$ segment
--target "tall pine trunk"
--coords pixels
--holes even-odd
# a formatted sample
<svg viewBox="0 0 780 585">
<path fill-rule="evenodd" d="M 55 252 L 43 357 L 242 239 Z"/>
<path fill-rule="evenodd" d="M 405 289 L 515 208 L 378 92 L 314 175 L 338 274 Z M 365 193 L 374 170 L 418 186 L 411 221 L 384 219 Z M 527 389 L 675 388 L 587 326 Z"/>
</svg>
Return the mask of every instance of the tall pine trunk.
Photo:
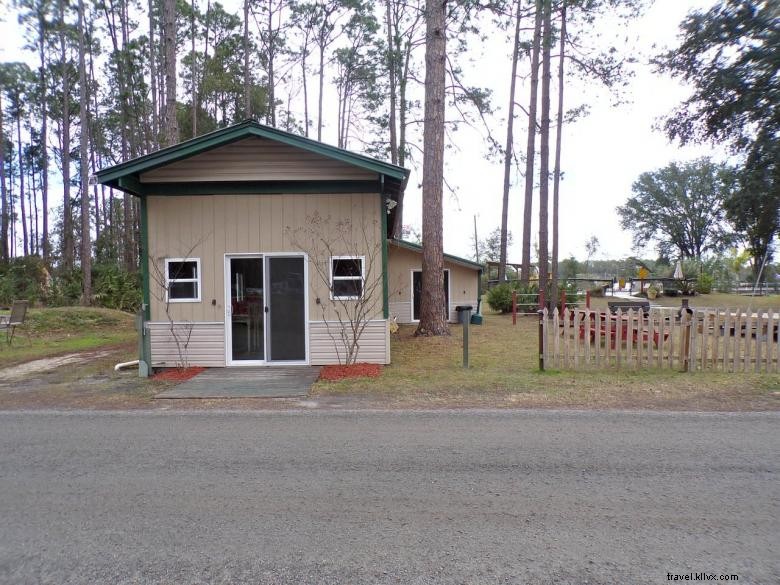
<svg viewBox="0 0 780 585">
<path fill-rule="evenodd" d="M 28 235 L 25 199 L 25 180 L 23 154 L 23 148 L 21 136 L 21 104 L 17 103 L 17 110 L 16 120 L 17 132 L 17 153 L 18 163 L 19 191 L 18 198 L 20 207 L 23 243 L 23 255 L 26 256 L 29 254 L 28 240 Z M 21 99 L 17 98 L 18 102 Z"/>
<path fill-rule="evenodd" d="M 156 27 L 154 15 L 154 4 L 155 0 L 148 0 L 149 31 L 150 88 L 152 104 L 152 112 L 151 119 L 153 139 L 153 148 L 156 150 L 159 146 L 159 118 L 157 78 L 157 46 L 155 40 L 155 31 Z M 194 95 L 192 99 L 197 99 Z"/>
<path fill-rule="evenodd" d="M 165 73 L 166 101 L 165 134 L 166 146 L 175 145 L 179 140 L 179 134 L 177 117 L 176 90 L 177 79 L 176 74 L 176 0 L 163 0 L 164 16 L 164 37 Z"/>
<path fill-rule="evenodd" d="M 250 61 L 249 56 L 249 0 L 244 0 L 243 7 L 243 49 L 244 53 L 243 58 L 243 70 L 244 112 L 244 118 L 248 119 L 252 117 L 250 91 L 251 87 L 250 82 L 250 70 L 249 65 Z"/>
<path fill-rule="evenodd" d="M 38 45 L 40 65 L 41 116 L 41 154 L 42 206 L 43 210 L 42 219 L 42 253 L 44 261 L 48 264 L 51 256 L 51 249 L 49 239 L 48 208 L 48 125 L 46 69 L 45 46 L 46 41 L 45 32 L 45 21 L 43 9 L 39 7 L 38 22 Z"/>
<path fill-rule="evenodd" d="M 82 304 L 90 306 L 92 295 L 91 260 L 90 205 L 88 162 L 89 158 L 88 147 L 89 130 L 88 123 L 88 94 L 85 53 L 84 31 L 85 21 L 83 0 L 79 0 L 78 4 L 79 50 L 79 87 L 80 125 L 80 159 L 81 215 L 81 263 L 83 288 L 82 289 Z"/>
<path fill-rule="evenodd" d="M 307 47 L 304 47 L 303 52 L 304 50 L 301 60 L 304 107 L 304 127 L 305 137 L 309 138 L 309 119 L 308 96 L 307 76 L 306 55 Z"/>
<path fill-rule="evenodd" d="M 553 178 L 552 230 L 551 289 L 557 293 L 559 274 L 558 264 L 559 248 L 559 227 L 558 223 L 561 158 L 561 151 L 563 116 L 565 39 L 566 35 L 566 0 L 561 1 L 561 26 L 559 44 L 558 90 L 557 117 L 555 155 Z"/>
<path fill-rule="evenodd" d="M 191 18 L 190 25 L 191 47 L 191 71 L 192 93 L 191 101 L 192 105 L 191 117 L 192 133 L 193 138 L 197 136 L 197 123 L 198 113 L 197 115 L 198 101 L 197 97 L 198 93 L 197 61 L 195 52 L 196 22 L 195 20 L 196 6 L 195 0 L 191 1 Z"/>
<path fill-rule="evenodd" d="M 30 250 L 31 254 L 40 255 L 39 245 L 40 241 L 39 236 L 39 221 L 38 216 L 39 212 L 38 205 L 38 192 L 35 177 L 36 174 L 34 165 L 31 165 L 29 170 L 30 172 L 30 187 L 28 190 L 28 196 L 30 231 Z"/>
<path fill-rule="evenodd" d="M 273 25 L 273 9 L 272 0 L 268 0 L 268 7 L 267 22 L 269 39 L 268 42 L 268 111 L 267 122 L 274 127 L 276 126 L 276 115 L 275 66 L 276 46 L 278 30 L 274 32 Z M 279 9 L 281 13 L 282 8 L 281 4 Z"/>
<path fill-rule="evenodd" d="M 544 291 L 546 301 L 550 301 L 550 295 L 555 292 L 549 290 L 549 271 L 548 264 L 549 260 L 548 245 L 549 236 L 548 231 L 549 220 L 548 213 L 549 185 L 549 149 L 550 127 L 550 93 L 551 71 L 551 43 L 552 39 L 551 20 L 551 0 L 543 0 L 544 5 L 542 45 L 541 116 L 540 136 L 539 207 L 539 288 L 540 292 Z"/>
<path fill-rule="evenodd" d="M 514 144 L 513 131 L 516 81 L 520 38 L 521 6 L 521 1 L 517 0 L 511 73 L 507 125 L 507 129 L 504 164 L 504 174 L 500 244 L 499 267 L 498 278 L 500 282 L 506 281 L 506 270 L 508 239 L 508 213 L 511 172 Z"/>
<path fill-rule="evenodd" d="M 387 63 L 389 86 L 388 90 L 389 94 L 389 131 L 391 163 L 398 164 L 398 150 L 396 120 L 396 97 L 397 91 L 396 68 L 396 63 L 398 56 L 395 51 L 395 46 L 393 30 L 392 10 L 392 0 L 386 0 L 387 55 Z"/>
<path fill-rule="evenodd" d="M 67 59 L 66 43 L 65 16 L 66 0 L 58 0 L 59 17 L 60 21 L 59 36 L 63 95 L 62 100 L 62 118 L 61 122 L 62 134 L 62 146 L 61 153 L 63 192 L 63 223 L 62 246 L 62 262 L 65 269 L 70 271 L 73 267 L 74 257 L 74 250 L 73 231 L 70 198 L 70 96 L 71 90 Z"/>
<path fill-rule="evenodd" d="M 4 133 L 4 122 L 2 101 L 3 91 L 0 85 L 0 259 L 6 262 L 9 258 L 9 206 L 5 164 L 5 149 L 6 139 Z"/>
<path fill-rule="evenodd" d="M 319 72 L 318 81 L 319 85 L 318 106 L 317 140 L 322 141 L 323 115 L 323 104 L 324 82 L 324 72 L 325 50 L 324 44 L 319 44 Z"/>
<path fill-rule="evenodd" d="M 397 61 L 400 57 L 396 51 L 396 47 L 392 11 L 393 0 L 386 0 L 386 11 L 387 57 L 389 104 L 389 118 L 388 123 L 389 129 L 391 164 L 398 164 L 398 140 L 396 111 L 397 107 Z M 400 238 L 402 231 L 402 203 L 400 200 L 395 210 L 393 225 L 389 229 L 388 238 Z"/>
<path fill-rule="evenodd" d="M 443 186 L 446 54 L 446 0 L 440 0 L 426 4 L 425 101 L 424 112 L 422 208 L 423 218 L 422 229 L 423 233 L 422 288 L 420 307 L 420 321 L 415 335 L 448 335 L 449 331 L 443 284 Z"/>
<path fill-rule="evenodd" d="M 537 125 L 537 104 L 542 15 L 541 4 L 544 0 L 536 0 L 534 32 L 532 45 L 531 76 L 528 117 L 528 125 L 526 151 L 525 186 L 524 193 L 521 268 L 520 280 L 524 285 L 529 283 L 531 271 L 531 235 L 533 200 L 535 149 L 535 141 Z"/>
</svg>

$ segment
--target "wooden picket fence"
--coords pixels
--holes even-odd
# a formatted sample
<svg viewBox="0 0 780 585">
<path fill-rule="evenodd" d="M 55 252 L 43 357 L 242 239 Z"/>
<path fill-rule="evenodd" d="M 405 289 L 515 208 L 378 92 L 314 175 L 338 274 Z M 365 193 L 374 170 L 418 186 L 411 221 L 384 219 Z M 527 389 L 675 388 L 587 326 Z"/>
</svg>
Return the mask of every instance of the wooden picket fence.
<svg viewBox="0 0 780 585">
<path fill-rule="evenodd" d="M 780 314 L 773 310 L 756 313 L 739 309 L 699 309 L 678 316 L 677 310 L 654 308 L 646 315 L 640 310 L 614 313 L 578 308 L 549 312 L 545 309 L 540 316 L 539 337 L 540 368 L 556 369 L 626 368 L 631 369 L 664 368 L 684 371 L 779 372 L 780 344 L 778 340 Z"/>
</svg>

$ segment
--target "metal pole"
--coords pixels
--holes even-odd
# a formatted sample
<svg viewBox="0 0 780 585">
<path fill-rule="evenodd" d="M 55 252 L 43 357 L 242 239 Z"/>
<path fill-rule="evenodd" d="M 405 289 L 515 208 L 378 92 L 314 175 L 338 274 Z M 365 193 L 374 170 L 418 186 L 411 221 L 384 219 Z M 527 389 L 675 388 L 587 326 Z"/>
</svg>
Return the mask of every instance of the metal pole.
<svg viewBox="0 0 780 585">
<path fill-rule="evenodd" d="M 466 310 L 464 315 L 463 330 L 463 369 L 469 369 L 469 327 L 471 314 L 471 310 Z"/>
<path fill-rule="evenodd" d="M 541 310 L 538 311 L 539 317 L 538 335 L 539 365 L 539 371 L 545 371 L 544 358 L 544 312 Z"/>
<path fill-rule="evenodd" d="M 513 325 L 516 325 L 517 307 L 517 291 L 513 289 L 512 294 L 512 321 Z"/>
</svg>

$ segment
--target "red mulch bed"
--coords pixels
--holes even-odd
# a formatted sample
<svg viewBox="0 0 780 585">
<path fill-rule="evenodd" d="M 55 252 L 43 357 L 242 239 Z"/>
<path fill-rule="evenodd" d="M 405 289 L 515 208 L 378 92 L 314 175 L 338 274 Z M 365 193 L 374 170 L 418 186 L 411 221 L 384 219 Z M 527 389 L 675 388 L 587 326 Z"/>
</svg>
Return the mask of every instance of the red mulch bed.
<svg viewBox="0 0 780 585">
<path fill-rule="evenodd" d="M 190 379 L 204 371 L 207 368 L 201 367 L 190 367 L 186 368 L 167 368 L 159 372 L 154 374 L 153 379 L 167 381 L 175 381 L 182 382 Z"/>
<path fill-rule="evenodd" d="M 321 368 L 320 375 L 320 380 L 335 381 L 348 378 L 369 377 L 377 377 L 381 374 L 382 366 L 378 364 L 358 363 L 349 365 L 328 365 Z"/>
</svg>

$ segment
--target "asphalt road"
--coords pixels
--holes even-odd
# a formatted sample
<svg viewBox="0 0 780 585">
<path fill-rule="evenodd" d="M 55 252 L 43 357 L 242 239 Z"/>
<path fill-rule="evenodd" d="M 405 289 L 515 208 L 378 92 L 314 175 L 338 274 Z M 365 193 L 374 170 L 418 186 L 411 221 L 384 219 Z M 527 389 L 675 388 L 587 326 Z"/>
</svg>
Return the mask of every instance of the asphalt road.
<svg viewBox="0 0 780 585">
<path fill-rule="evenodd" d="M 559 412 L 526 412 L 384 413 L 0 413 L 0 583 L 18 585 L 30 583 L 75 584 L 381 583 L 666 584 L 671 574 L 697 573 L 738 575 L 739 583 L 780 584 L 780 417 L 776 414 L 714 414 Z"/>
</svg>

